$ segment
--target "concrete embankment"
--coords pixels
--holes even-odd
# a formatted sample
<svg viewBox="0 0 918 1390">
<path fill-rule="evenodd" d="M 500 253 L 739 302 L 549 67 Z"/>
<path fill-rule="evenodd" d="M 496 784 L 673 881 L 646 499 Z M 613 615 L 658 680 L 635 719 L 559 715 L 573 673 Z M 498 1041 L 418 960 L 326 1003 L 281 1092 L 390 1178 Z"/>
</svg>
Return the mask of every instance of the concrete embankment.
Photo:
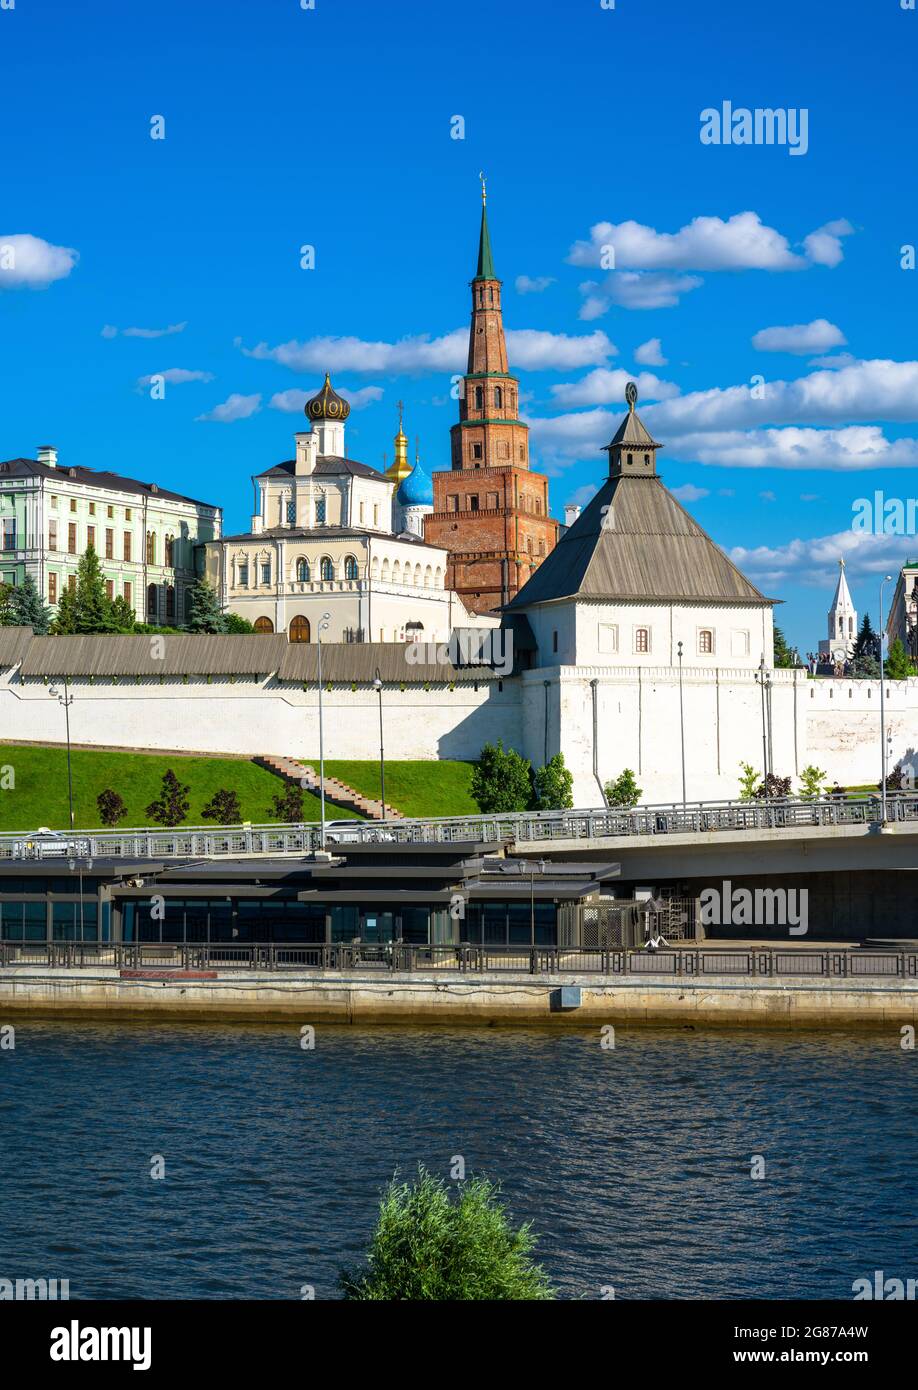
<svg viewBox="0 0 918 1390">
<path fill-rule="evenodd" d="M 114 969 L 12 967 L 0 970 L 0 1023 L 18 1015 L 88 1019 L 206 1020 L 345 1024 L 402 1023 L 577 1027 L 604 1023 L 815 1028 L 845 1026 L 876 1027 L 918 1023 L 918 981 L 758 979 L 754 981 L 712 976 L 702 982 L 649 980 L 645 977 L 539 976 L 509 974 L 445 975 L 442 971 L 401 975 L 372 973 L 217 971 L 210 979 L 162 971 L 134 972 L 127 979 Z"/>
</svg>

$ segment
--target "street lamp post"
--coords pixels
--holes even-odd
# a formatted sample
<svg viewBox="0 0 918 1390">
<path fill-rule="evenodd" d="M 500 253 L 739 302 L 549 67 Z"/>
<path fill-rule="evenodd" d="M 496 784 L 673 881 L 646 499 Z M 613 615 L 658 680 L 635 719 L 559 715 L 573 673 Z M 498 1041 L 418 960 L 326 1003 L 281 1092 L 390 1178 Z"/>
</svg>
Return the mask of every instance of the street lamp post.
<svg viewBox="0 0 918 1390">
<path fill-rule="evenodd" d="M 767 749 L 768 773 L 773 775 L 773 737 L 772 714 L 772 674 L 768 670 L 765 675 L 766 704 L 767 714 Z"/>
<path fill-rule="evenodd" d="M 70 695 L 68 682 L 65 676 L 63 680 L 64 692 L 62 696 L 56 684 L 49 687 L 49 695 L 57 700 L 64 707 L 67 751 L 68 786 L 70 829 L 74 831 L 74 812 L 72 774 L 71 747 L 69 716 L 69 708 L 73 701 L 74 697 Z"/>
<path fill-rule="evenodd" d="M 885 690 L 884 649 L 886 645 L 886 632 L 883 622 L 883 588 L 885 583 L 891 581 L 892 576 L 887 575 L 880 581 L 879 594 L 879 616 L 880 678 L 880 712 L 881 734 L 881 823 L 885 825 L 887 817 L 887 799 L 886 774 L 887 760 L 885 717 Z"/>
<path fill-rule="evenodd" d="M 379 703 L 380 758 L 382 806 L 382 820 L 386 819 L 385 767 L 384 752 L 383 706 L 382 701 L 383 683 L 377 666 L 373 685 L 373 689 L 377 692 Z"/>
<path fill-rule="evenodd" d="M 681 751 L 682 793 L 683 812 L 686 812 L 686 777 L 684 731 L 683 683 L 682 674 L 683 644 L 680 640 L 677 644 L 677 651 L 679 678 L 680 737 Z"/>
<path fill-rule="evenodd" d="M 913 661 L 918 661 L 918 577 L 916 577 L 910 597 L 905 603 L 905 607 L 909 652 Z"/>
<path fill-rule="evenodd" d="M 766 780 L 766 791 L 769 767 L 765 696 L 765 682 L 766 670 L 763 652 L 760 662 L 760 666 L 755 673 L 755 680 L 760 685 L 761 695 L 762 719 L 763 756 L 763 776 Z"/>
<path fill-rule="evenodd" d="M 325 810 L 323 704 L 322 633 L 328 630 L 330 622 L 330 614 L 326 612 L 322 616 L 317 633 L 318 687 L 319 734 L 320 752 L 320 847 L 323 852 L 326 846 L 325 823 L 326 819 Z"/>
</svg>

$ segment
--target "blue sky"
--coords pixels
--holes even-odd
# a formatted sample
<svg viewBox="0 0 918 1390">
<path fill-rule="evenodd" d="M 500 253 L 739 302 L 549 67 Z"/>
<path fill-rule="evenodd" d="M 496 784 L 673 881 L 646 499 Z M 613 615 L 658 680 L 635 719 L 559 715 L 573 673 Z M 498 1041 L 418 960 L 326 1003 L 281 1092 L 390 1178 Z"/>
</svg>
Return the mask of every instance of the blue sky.
<svg viewBox="0 0 918 1390">
<path fill-rule="evenodd" d="M 479 215 L 478 169 L 488 173 L 489 213 L 512 362 L 521 379 L 535 465 L 549 472 L 554 514 L 598 485 L 629 376 L 640 382 L 642 417 L 662 443 L 660 471 L 695 516 L 768 594 L 786 601 L 777 620 L 804 651 L 823 635 L 839 554 L 845 554 L 855 604 L 875 617 L 878 579 L 918 549 L 915 538 L 852 532 L 855 498 L 913 496 L 918 455 L 917 272 L 901 269 L 901 247 L 918 244 L 914 133 L 918 14 L 897 0 L 779 0 L 757 7 L 726 0 L 620 0 L 608 11 L 596 0 L 467 0 L 461 7 L 410 0 L 316 0 L 312 11 L 293 0 L 163 0 L 155 6 L 18 0 L 0 13 L 0 246 L 15 247 L 14 265 L 0 270 L 0 457 L 32 456 L 37 443 L 57 444 L 62 461 L 128 472 L 224 505 L 227 530 L 243 527 L 251 507 L 250 475 L 291 455 L 302 395 L 318 388 L 325 365 L 355 401 L 347 433 L 351 455 L 378 466 L 391 451 L 400 397 L 427 471 L 448 466 L 452 374 L 462 370 Z M 807 146 L 702 144 L 701 111 L 732 107 L 807 110 Z M 139 382 L 161 372 L 173 375 L 159 401 Z M 315 246 L 315 269 L 300 268 L 302 245 Z M 614 246 L 615 271 L 597 264 L 604 245 Z M 165 118 L 165 140 L 150 139 L 152 117 Z M 452 117 L 464 118 L 464 139 L 451 139 Z"/>
</svg>

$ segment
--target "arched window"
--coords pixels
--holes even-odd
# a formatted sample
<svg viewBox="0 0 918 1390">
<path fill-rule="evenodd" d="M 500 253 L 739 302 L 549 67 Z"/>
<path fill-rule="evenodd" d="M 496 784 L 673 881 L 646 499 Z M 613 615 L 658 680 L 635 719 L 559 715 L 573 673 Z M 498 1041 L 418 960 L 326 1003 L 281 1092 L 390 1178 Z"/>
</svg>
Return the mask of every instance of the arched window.
<svg viewBox="0 0 918 1390">
<path fill-rule="evenodd" d="M 165 541 L 165 558 L 164 562 L 167 567 L 174 567 L 175 539 L 173 535 L 168 535 Z"/>
<path fill-rule="evenodd" d="M 442 568 L 438 566 L 435 572 L 435 587 L 439 588 L 443 588 L 443 573 Z"/>
<path fill-rule="evenodd" d="M 424 584 L 428 589 L 432 584 L 432 569 L 430 565 L 427 565 L 424 574 Z"/>
<path fill-rule="evenodd" d="M 388 582 L 390 578 L 390 563 L 387 557 L 383 560 L 381 577 L 383 582 Z"/>
<path fill-rule="evenodd" d="M 392 582 L 398 585 L 401 581 L 401 568 L 400 561 L 396 560 L 393 565 L 392 572 Z"/>
<path fill-rule="evenodd" d="M 169 585 L 166 589 L 166 619 L 175 619 L 175 590 L 173 586 Z"/>
<path fill-rule="evenodd" d="M 502 390 L 498 385 L 495 389 L 495 407 L 502 408 L 503 403 Z"/>
<path fill-rule="evenodd" d="M 308 643 L 311 639 L 311 631 L 309 621 L 305 616 L 297 615 L 291 621 L 289 628 L 288 638 L 291 643 L 297 642 Z"/>
<path fill-rule="evenodd" d="M 422 573 L 421 566 L 418 562 L 415 567 L 414 574 L 414 584 L 420 588 L 422 581 Z"/>
<path fill-rule="evenodd" d="M 158 607 L 158 601 L 157 586 L 154 584 L 150 584 L 147 589 L 147 611 L 149 615 L 156 615 Z"/>
<path fill-rule="evenodd" d="M 480 386 L 475 386 L 475 405 L 477 409 L 483 408 L 483 388 Z"/>
<path fill-rule="evenodd" d="M 344 576 L 346 581 L 357 581 L 359 576 L 358 565 L 356 558 L 351 555 L 345 556 L 344 567 Z"/>
<path fill-rule="evenodd" d="M 371 566 L 371 578 L 374 582 L 379 579 L 379 560 L 374 555 Z"/>
<path fill-rule="evenodd" d="M 155 536 L 153 532 L 147 532 L 146 539 L 146 562 L 149 564 L 155 564 Z"/>
<path fill-rule="evenodd" d="M 316 524 L 324 524 L 326 521 L 326 499 L 324 495 L 321 495 L 316 499 L 315 508 Z"/>
<path fill-rule="evenodd" d="M 309 582 L 310 576 L 310 572 L 308 560 L 303 556 L 296 561 L 296 578 L 298 582 Z"/>
<path fill-rule="evenodd" d="M 323 582 L 330 582 L 334 580 L 334 564 L 330 557 L 324 556 L 320 562 L 320 577 Z"/>
<path fill-rule="evenodd" d="M 258 617 L 253 624 L 255 633 L 274 633 L 274 628 L 272 621 L 266 617 Z"/>
</svg>

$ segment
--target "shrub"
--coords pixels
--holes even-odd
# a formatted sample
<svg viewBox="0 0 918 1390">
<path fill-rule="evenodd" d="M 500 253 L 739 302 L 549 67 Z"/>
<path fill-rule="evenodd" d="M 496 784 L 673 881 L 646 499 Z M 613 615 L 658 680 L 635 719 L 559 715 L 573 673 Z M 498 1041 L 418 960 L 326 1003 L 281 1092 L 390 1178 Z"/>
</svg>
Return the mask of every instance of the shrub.
<svg viewBox="0 0 918 1390">
<path fill-rule="evenodd" d="M 752 800 L 757 794 L 760 781 L 760 776 L 750 763 L 741 763 L 740 792 L 739 800 L 744 801 Z"/>
<path fill-rule="evenodd" d="M 642 794 L 642 789 L 637 786 L 635 775 L 632 770 L 625 768 L 614 781 L 609 781 L 604 788 L 604 792 L 607 804 L 611 807 L 627 810 L 633 809 L 638 803 Z"/>
<path fill-rule="evenodd" d="M 170 769 L 163 775 L 160 796 L 146 807 L 146 815 L 159 824 L 165 827 L 174 827 L 186 819 L 190 804 L 187 798 L 190 786 L 180 783 L 174 772 Z"/>
<path fill-rule="evenodd" d="M 534 791 L 534 810 L 559 810 L 573 807 L 573 775 L 565 764 L 563 753 L 559 752 L 534 773 L 533 781 Z"/>
<path fill-rule="evenodd" d="M 812 801 L 817 800 L 823 795 L 826 778 L 826 773 L 820 770 L 813 765 L 809 765 L 803 769 L 800 775 L 800 799 L 804 801 Z"/>
<path fill-rule="evenodd" d="M 212 798 L 204 807 L 201 814 L 204 819 L 212 819 L 223 825 L 238 824 L 243 820 L 237 792 L 222 788 L 215 792 Z"/>
<path fill-rule="evenodd" d="M 471 793 L 482 813 L 520 812 L 529 809 L 532 798 L 532 776 L 530 763 L 513 749 L 504 749 L 500 739 L 496 745 L 487 744 L 483 747 L 471 781 Z"/>
<path fill-rule="evenodd" d="M 275 795 L 272 804 L 272 808 L 275 819 L 283 823 L 300 822 L 303 818 L 303 792 L 300 787 L 289 782 L 282 793 Z"/>
<path fill-rule="evenodd" d="M 445 1182 L 420 1168 L 414 1185 L 391 1183 L 382 1196 L 377 1224 L 369 1246 L 366 1269 L 354 1273 L 342 1271 L 340 1283 L 346 1299 L 384 1301 L 550 1300 L 556 1296 L 544 1271 L 529 1258 L 536 1243 L 528 1223 L 512 1230 L 497 1187 L 481 1177 L 460 1184 L 454 1200 Z"/>
<path fill-rule="evenodd" d="M 113 826 L 127 814 L 127 807 L 120 794 L 111 789 L 105 789 L 96 798 L 97 806 L 102 824 L 106 826 Z"/>
<path fill-rule="evenodd" d="M 773 773 L 768 773 L 753 793 L 754 799 L 782 799 L 791 796 L 791 777 L 782 778 Z"/>
</svg>

